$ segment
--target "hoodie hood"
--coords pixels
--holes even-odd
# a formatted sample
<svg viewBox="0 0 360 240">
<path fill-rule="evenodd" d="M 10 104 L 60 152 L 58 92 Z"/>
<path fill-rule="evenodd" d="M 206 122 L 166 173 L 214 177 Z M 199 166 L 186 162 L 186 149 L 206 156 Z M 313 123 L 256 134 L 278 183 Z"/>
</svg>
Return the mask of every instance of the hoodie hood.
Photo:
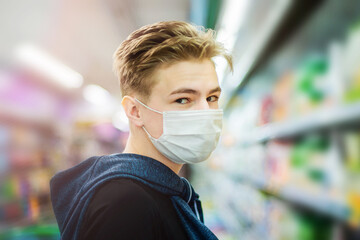
<svg viewBox="0 0 360 240">
<path fill-rule="evenodd" d="M 108 155 L 91 157 L 71 168 L 57 173 L 50 181 L 50 191 L 53 208 L 55 215 L 61 234 L 61 239 L 77 239 L 83 216 L 94 192 L 96 188 L 106 181 L 116 178 L 130 178 L 139 181 L 164 194 L 171 196 L 175 208 L 180 216 L 183 217 L 185 228 L 189 236 L 195 232 L 197 234 L 208 231 L 212 234 L 202 223 L 203 221 L 202 211 L 199 196 L 185 178 L 180 177 L 164 164 L 152 158 L 136 154 L 122 153 Z M 185 227 L 190 224 L 190 227 Z"/>
</svg>

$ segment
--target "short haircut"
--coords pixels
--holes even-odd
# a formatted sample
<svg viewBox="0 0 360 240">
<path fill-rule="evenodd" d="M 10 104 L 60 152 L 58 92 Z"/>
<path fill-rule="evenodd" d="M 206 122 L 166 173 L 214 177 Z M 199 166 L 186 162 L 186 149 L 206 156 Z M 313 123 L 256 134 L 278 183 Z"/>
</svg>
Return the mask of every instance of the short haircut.
<svg viewBox="0 0 360 240">
<path fill-rule="evenodd" d="M 211 29 L 206 29 L 181 21 L 165 21 L 144 26 L 130 34 L 127 39 L 122 42 L 113 55 L 114 62 L 113 69 L 118 78 L 122 96 L 139 93 L 146 102 L 151 94 L 152 88 L 156 82 L 152 77 L 154 73 L 160 66 L 169 65 L 182 61 L 192 60 L 199 61 L 209 59 L 210 61 L 214 57 L 219 56 L 223 56 L 228 63 L 231 70 L 233 70 L 232 59 L 231 55 L 227 53 L 223 45 L 215 40 L 215 31 Z"/>
</svg>

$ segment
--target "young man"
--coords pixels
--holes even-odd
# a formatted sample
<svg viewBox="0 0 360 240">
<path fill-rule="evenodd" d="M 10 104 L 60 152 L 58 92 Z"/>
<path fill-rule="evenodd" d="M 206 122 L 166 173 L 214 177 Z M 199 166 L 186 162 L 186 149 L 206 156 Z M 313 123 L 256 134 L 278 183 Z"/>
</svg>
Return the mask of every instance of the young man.
<svg viewBox="0 0 360 240">
<path fill-rule="evenodd" d="M 134 32 L 123 42 L 114 54 L 114 69 L 119 79 L 123 98 L 122 105 L 129 120 L 130 134 L 123 153 L 92 157 L 69 169 L 58 173 L 51 180 L 51 198 L 62 239 L 218 239 L 204 224 L 202 210 L 199 196 L 186 179 L 177 175 L 184 163 L 192 164 L 206 160 L 217 145 L 222 125 L 222 110 L 218 108 L 218 101 L 221 92 L 212 58 L 219 55 L 225 57 L 232 69 L 231 56 L 227 54 L 221 44 L 215 41 L 213 31 L 199 29 L 185 22 L 169 21 L 145 26 Z"/>
</svg>

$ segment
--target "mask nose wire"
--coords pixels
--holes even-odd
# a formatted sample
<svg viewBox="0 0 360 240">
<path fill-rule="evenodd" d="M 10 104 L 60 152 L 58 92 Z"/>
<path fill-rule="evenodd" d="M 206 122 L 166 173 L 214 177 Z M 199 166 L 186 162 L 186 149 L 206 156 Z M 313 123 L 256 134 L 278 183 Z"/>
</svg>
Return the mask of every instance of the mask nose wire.
<svg viewBox="0 0 360 240">
<path fill-rule="evenodd" d="M 163 113 L 150 107 L 146 105 L 136 98 L 134 99 L 143 106 L 150 110 L 160 114 L 164 114 Z"/>
</svg>

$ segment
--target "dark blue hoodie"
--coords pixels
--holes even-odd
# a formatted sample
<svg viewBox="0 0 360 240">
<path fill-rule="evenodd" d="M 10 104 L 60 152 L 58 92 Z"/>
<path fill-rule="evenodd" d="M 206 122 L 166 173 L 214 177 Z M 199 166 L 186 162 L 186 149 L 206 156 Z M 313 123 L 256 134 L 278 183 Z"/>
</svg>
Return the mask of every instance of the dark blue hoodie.
<svg viewBox="0 0 360 240">
<path fill-rule="evenodd" d="M 198 194 L 194 190 L 190 183 L 184 178 L 180 177 L 169 168 L 160 162 L 145 156 L 134 154 L 118 153 L 109 155 L 91 157 L 71 168 L 58 173 L 51 179 L 50 183 L 51 199 L 54 211 L 61 234 L 61 239 L 65 240 L 72 239 L 77 239 L 84 214 L 93 194 L 98 187 L 105 182 L 111 179 L 118 178 L 128 178 L 139 181 L 162 193 L 170 196 L 175 209 L 187 234 L 190 239 L 218 239 L 204 224 L 202 209 Z"/>
</svg>

